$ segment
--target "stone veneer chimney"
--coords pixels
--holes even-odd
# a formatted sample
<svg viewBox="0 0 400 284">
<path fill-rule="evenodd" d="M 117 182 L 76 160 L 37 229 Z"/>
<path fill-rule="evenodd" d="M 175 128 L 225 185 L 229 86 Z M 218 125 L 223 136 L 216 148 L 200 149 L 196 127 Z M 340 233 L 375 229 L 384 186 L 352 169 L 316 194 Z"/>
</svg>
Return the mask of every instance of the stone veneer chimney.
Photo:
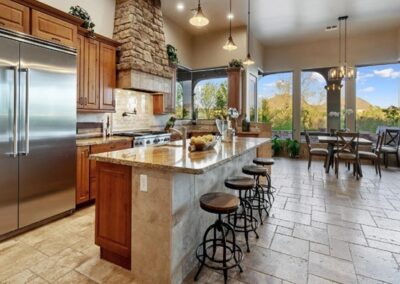
<svg viewBox="0 0 400 284">
<path fill-rule="evenodd" d="M 118 68 L 119 87 L 130 88 L 125 85 L 133 85 L 133 77 L 138 82 L 144 80 L 137 80 L 137 76 L 151 77 L 153 79 L 158 77 L 169 78 L 173 78 L 173 70 L 169 65 L 166 49 L 165 37 L 163 27 L 163 20 L 160 0 L 116 0 L 116 6 L 114 28 L 114 39 L 122 43 L 119 59 Z M 129 86 L 132 88 L 141 88 L 141 86 Z"/>
</svg>

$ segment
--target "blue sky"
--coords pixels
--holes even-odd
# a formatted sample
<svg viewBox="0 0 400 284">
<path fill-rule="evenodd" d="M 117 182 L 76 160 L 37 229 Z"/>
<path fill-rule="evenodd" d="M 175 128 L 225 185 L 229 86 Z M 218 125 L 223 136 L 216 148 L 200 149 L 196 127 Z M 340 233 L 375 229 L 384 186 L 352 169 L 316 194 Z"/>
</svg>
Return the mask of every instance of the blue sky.
<svg viewBox="0 0 400 284">
<path fill-rule="evenodd" d="M 276 94 L 277 90 L 276 86 L 276 82 L 280 80 L 285 80 L 285 81 L 289 80 L 292 81 L 292 72 L 288 73 L 284 73 L 274 74 L 262 77 L 259 81 L 258 84 L 258 96 L 262 98 L 270 98 L 274 96 Z"/>
<path fill-rule="evenodd" d="M 368 101 L 371 104 L 385 108 L 391 105 L 400 106 L 400 64 L 389 64 L 387 65 L 377 65 L 357 68 L 357 72 L 358 72 L 356 88 L 357 96 Z"/>
</svg>

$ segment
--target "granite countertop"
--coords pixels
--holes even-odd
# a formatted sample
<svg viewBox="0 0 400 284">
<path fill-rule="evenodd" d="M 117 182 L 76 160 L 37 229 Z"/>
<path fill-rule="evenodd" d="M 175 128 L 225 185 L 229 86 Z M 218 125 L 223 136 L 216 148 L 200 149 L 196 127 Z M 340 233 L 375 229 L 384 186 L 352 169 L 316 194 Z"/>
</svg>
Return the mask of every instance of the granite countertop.
<svg viewBox="0 0 400 284">
<path fill-rule="evenodd" d="M 202 174 L 222 164 L 227 163 L 235 158 L 244 154 L 258 147 L 270 142 L 270 138 L 249 138 L 237 137 L 233 143 L 218 142 L 214 149 L 202 152 L 192 152 L 182 149 L 181 145 L 182 141 L 172 142 L 166 145 L 142 147 L 91 155 L 89 159 L 93 160 L 136 167 L 156 169 L 191 174 Z M 187 143 L 189 146 L 189 139 Z"/>
<path fill-rule="evenodd" d="M 101 137 L 85 138 L 80 138 L 76 139 L 76 145 L 79 146 L 90 146 L 95 145 L 108 144 L 114 142 L 123 141 L 127 140 L 131 141 L 134 139 L 130 137 L 115 136 L 111 136 L 109 137 L 104 137 L 106 138 Z"/>
</svg>

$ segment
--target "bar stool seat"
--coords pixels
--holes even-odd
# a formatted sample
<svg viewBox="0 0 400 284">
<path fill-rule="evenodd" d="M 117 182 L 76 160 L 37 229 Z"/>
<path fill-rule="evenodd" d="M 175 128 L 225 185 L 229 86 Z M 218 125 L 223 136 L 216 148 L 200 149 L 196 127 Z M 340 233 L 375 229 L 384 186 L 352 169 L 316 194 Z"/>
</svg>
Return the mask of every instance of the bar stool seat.
<svg viewBox="0 0 400 284">
<path fill-rule="evenodd" d="M 272 165 L 274 164 L 274 160 L 271 158 L 254 158 L 253 161 L 253 163 L 258 165 L 265 166 Z"/>
<path fill-rule="evenodd" d="M 213 193 L 208 193 L 201 196 L 200 201 L 200 207 L 204 210 L 210 213 L 219 214 L 227 214 L 235 212 L 238 207 L 240 203 L 240 199 L 234 195 L 221 192 L 211 192 Z"/>
<path fill-rule="evenodd" d="M 267 171 L 266 168 L 260 166 L 254 165 L 248 165 L 243 167 L 242 166 L 242 171 L 244 174 L 256 176 L 265 176 L 267 175 Z"/>
<path fill-rule="evenodd" d="M 233 176 L 225 179 L 225 186 L 230 189 L 235 190 L 239 192 L 240 205 L 238 210 L 233 213 L 228 215 L 227 219 L 227 223 L 231 225 L 234 228 L 235 232 L 239 232 L 244 233 L 247 248 L 247 252 L 250 252 L 249 244 L 248 239 L 248 234 L 253 231 L 257 239 L 259 237 L 256 231 L 258 226 L 258 221 L 253 215 L 253 210 L 252 205 L 247 198 L 247 197 L 255 185 L 255 180 L 251 178 L 244 176 Z"/>
<path fill-rule="evenodd" d="M 203 240 L 196 250 L 196 257 L 200 263 L 200 266 L 194 278 L 196 282 L 203 267 L 205 266 L 211 269 L 223 271 L 224 279 L 224 283 L 227 283 L 228 277 L 228 270 L 236 267 L 239 268 L 240 272 L 243 272 L 240 264 L 243 258 L 243 253 L 240 247 L 236 242 L 235 230 L 231 225 L 223 221 L 221 214 L 231 214 L 237 211 L 240 204 L 240 199 L 234 195 L 221 192 L 214 192 L 205 194 L 200 197 L 200 207 L 207 212 L 217 214 L 218 218 L 212 225 L 207 228 L 203 236 Z"/>
<path fill-rule="evenodd" d="M 232 176 L 234 177 L 229 177 L 226 179 L 225 180 L 225 186 L 231 189 L 238 190 L 251 190 L 254 186 L 255 182 L 252 178 L 240 176 Z"/>
</svg>

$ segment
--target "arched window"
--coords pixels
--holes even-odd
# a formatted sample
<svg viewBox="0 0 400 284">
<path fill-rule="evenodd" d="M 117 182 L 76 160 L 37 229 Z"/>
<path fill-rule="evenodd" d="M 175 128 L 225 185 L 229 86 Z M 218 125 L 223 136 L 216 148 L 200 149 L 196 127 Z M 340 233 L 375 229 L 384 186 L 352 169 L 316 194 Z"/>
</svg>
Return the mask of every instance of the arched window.
<svg viewBox="0 0 400 284">
<path fill-rule="evenodd" d="M 273 134 L 279 135 L 282 138 L 291 138 L 292 134 L 292 72 L 288 72 L 284 73 L 280 73 L 267 75 L 261 78 L 258 82 L 257 89 L 258 87 L 257 112 L 258 121 L 263 122 L 268 122 L 272 123 Z"/>
<path fill-rule="evenodd" d="M 302 130 L 324 132 L 326 132 L 327 126 L 327 91 L 325 90 L 326 80 L 320 73 L 311 71 L 310 72 L 306 71 L 301 73 L 301 126 Z"/>
<path fill-rule="evenodd" d="M 359 67 L 357 69 L 358 72 L 356 82 L 356 120 L 357 130 L 373 139 L 379 127 L 390 126 L 400 127 L 400 64 L 388 64 L 386 65 L 379 65 Z"/>
<path fill-rule="evenodd" d="M 196 113 L 198 119 L 214 119 L 221 115 L 227 115 L 228 95 L 228 83 L 227 76 L 223 78 L 219 78 L 207 79 L 199 81 L 195 86 L 194 91 L 194 110 Z"/>
</svg>

